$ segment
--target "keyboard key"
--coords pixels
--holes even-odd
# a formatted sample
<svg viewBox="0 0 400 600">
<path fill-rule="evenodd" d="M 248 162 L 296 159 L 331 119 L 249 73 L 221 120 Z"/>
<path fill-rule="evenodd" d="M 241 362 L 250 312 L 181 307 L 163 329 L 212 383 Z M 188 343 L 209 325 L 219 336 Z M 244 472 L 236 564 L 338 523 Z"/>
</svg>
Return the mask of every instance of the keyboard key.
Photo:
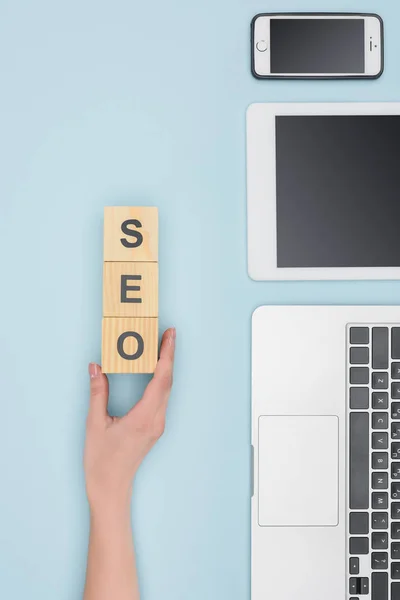
<svg viewBox="0 0 400 600">
<path fill-rule="evenodd" d="M 381 473 L 377 472 L 373 472 L 372 475 L 372 489 L 388 489 L 388 473 L 384 472 Z"/>
<path fill-rule="evenodd" d="M 400 402 L 392 402 L 391 405 L 391 415 L 392 419 L 400 419 Z"/>
<path fill-rule="evenodd" d="M 387 469 L 388 467 L 388 453 L 386 452 L 373 452 L 372 455 L 372 468 L 375 469 Z"/>
<path fill-rule="evenodd" d="M 400 482 L 393 482 L 391 485 L 391 498 L 397 500 L 395 499 L 399 499 L 400 501 Z"/>
<path fill-rule="evenodd" d="M 393 562 L 391 565 L 391 575 L 392 579 L 400 579 L 400 562 Z"/>
<path fill-rule="evenodd" d="M 400 583 L 398 582 L 392 582 L 391 585 L 391 600 L 400 600 Z"/>
<path fill-rule="evenodd" d="M 349 528 L 350 534 L 368 534 L 369 530 L 369 513 L 361 513 L 351 512 L 349 520 Z"/>
<path fill-rule="evenodd" d="M 388 529 L 388 513 L 386 512 L 375 512 L 371 514 L 372 525 L 372 529 L 377 530 L 383 530 Z M 399 531 L 399 537 L 400 535 L 400 529 Z"/>
<path fill-rule="evenodd" d="M 349 581 L 349 590 L 350 594 L 353 594 L 358 593 L 358 579 L 354 577 L 351 577 Z"/>
<path fill-rule="evenodd" d="M 396 380 L 400 380 L 400 362 L 393 362 L 391 366 L 391 375 L 392 379 Z"/>
<path fill-rule="evenodd" d="M 391 357 L 394 359 L 400 359 L 400 328 L 396 327 L 393 327 L 391 331 Z"/>
<path fill-rule="evenodd" d="M 400 462 L 392 462 L 391 467 L 391 475 L 392 479 L 396 479 L 399 480 L 400 478 Z"/>
<path fill-rule="evenodd" d="M 393 502 L 391 505 L 391 515 L 392 519 L 400 520 L 400 502 Z"/>
<path fill-rule="evenodd" d="M 375 429 L 380 429 L 380 430 L 389 428 L 388 427 L 388 414 L 386 413 L 381 413 L 375 412 L 377 413 L 372 413 L 372 428 Z"/>
<path fill-rule="evenodd" d="M 369 348 L 365 347 L 352 347 L 354 348 L 350 348 L 350 364 L 369 364 Z"/>
<path fill-rule="evenodd" d="M 349 541 L 349 554 L 360 555 L 368 554 L 369 550 L 369 539 L 366 537 L 351 537 Z"/>
<path fill-rule="evenodd" d="M 400 558 L 400 542 L 392 542 L 391 545 L 391 558 L 394 560 L 399 560 Z"/>
<path fill-rule="evenodd" d="M 360 413 L 355 412 L 350 414 L 349 430 L 350 472 L 349 494 L 350 500 L 350 509 L 369 509 L 369 454 L 370 450 L 369 439 L 369 414 L 364 412 Z"/>
<path fill-rule="evenodd" d="M 369 384 L 369 369 L 366 367 L 351 367 L 350 370 L 350 382 L 351 384 L 362 385 Z"/>
<path fill-rule="evenodd" d="M 388 567 L 388 553 L 386 552 L 373 552 L 371 556 L 371 568 L 373 569 L 386 570 Z"/>
<path fill-rule="evenodd" d="M 386 327 L 374 327 L 372 330 L 372 368 L 377 369 L 387 369 L 389 360 L 389 351 L 388 328 Z"/>
<path fill-rule="evenodd" d="M 357 557 L 351 557 L 349 561 L 349 573 L 353 575 L 358 575 L 359 573 L 359 558 Z"/>
<path fill-rule="evenodd" d="M 373 572 L 371 579 L 371 600 L 389 600 L 388 595 L 389 592 L 388 587 L 389 586 L 388 581 L 388 574 L 381 572 Z"/>
<path fill-rule="evenodd" d="M 369 342 L 369 328 L 367 327 L 354 327 L 350 328 L 350 343 L 353 344 L 368 344 Z M 400 340 L 399 343 L 400 345 Z"/>
<path fill-rule="evenodd" d="M 397 460 L 395 459 L 400 459 L 400 442 L 392 442 L 391 447 L 391 458 Z"/>
<path fill-rule="evenodd" d="M 389 386 L 389 382 L 388 373 L 384 372 L 373 372 L 372 375 L 372 388 L 375 389 L 387 389 Z"/>
<path fill-rule="evenodd" d="M 372 495 L 372 508 L 375 509 L 387 509 L 388 507 L 388 494 L 385 492 L 373 492 Z"/>
<path fill-rule="evenodd" d="M 391 526 L 391 538 L 394 539 L 400 539 L 400 523 L 392 523 Z"/>
<path fill-rule="evenodd" d="M 388 433 L 384 432 L 376 432 L 372 433 L 372 449 L 388 449 L 389 440 L 388 439 Z"/>
<path fill-rule="evenodd" d="M 383 410 L 388 408 L 388 393 L 386 392 L 373 392 L 372 395 L 372 408 L 380 410 L 379 409 Z M 362 388 L 354 388 L 357 389 L 364 389 Z"/>
<path fill-rule="evenodd" d="M 396 439 L 396 438 L 400 439 L 400 423 L 392 423 L 391 428 L 391 435 L 392 439 Z"/>
<path fill-rule="evenodd" d="M 391 395 L 392 399 L 400 399 L 400 383 L 398 382 L 394 382 L 391 386 Z"/>
<path fill-rule="evenodd" d="M 372 549 L 379 549 L 384 550 L 388 548 L 388 533 L 384 532 L 376 532 L 372 533 Z"/>
<path fill-rule="evenodd" d="M 369 389 L 365 387 L 350 387 L 350 409 L 369 409 Z M 386 408 L 383 405 L 382 408 Z"/>
<path fill-rule="evenodd" d="M 365 577 L 363 577 L 362 579 L 361 577 L 360 588 L 360 594 L 363 595 L 369 594 L 369 579 Z"/>
</svg>

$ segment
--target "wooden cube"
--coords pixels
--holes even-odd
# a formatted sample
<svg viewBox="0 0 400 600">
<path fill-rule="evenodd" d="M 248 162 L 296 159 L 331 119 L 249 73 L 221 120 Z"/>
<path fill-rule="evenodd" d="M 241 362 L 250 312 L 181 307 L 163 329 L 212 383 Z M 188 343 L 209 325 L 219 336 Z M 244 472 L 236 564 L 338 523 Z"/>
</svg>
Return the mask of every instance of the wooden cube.
<svg viewBox="0 0 400 600">
<path fill-rule="evenodd" d="M 155 207 L 105 207 L 104 216 L 104 262 L 158 262 L 158 209 Z"/>
<path fill-rule="evenodd" d="M 153 373 L 158 359 L 158 318 L 104 318 L 102 332 L 102 369 L 104 373 Z"/>
<path fill-rule="evenodd" d="M 103 277 L 103 317 L 158 317 L 158 263 L 148 262 L 109 262 L 104 264 Z"/>
</svg>

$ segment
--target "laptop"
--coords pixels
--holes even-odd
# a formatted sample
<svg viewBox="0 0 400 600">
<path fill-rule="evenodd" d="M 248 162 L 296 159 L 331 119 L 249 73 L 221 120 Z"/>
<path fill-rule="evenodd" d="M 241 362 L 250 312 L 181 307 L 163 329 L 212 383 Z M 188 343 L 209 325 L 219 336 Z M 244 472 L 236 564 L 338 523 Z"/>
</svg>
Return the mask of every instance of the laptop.
<svg viewBox="0 0 400 600">
<path fill-rule="evenodd" d="M 252 500 L 252 600 L 400 600 L 400 306 L 262 306 L 254 312 L 252 322 L 252 439 L 254 462 L 254 480 Z"/>
</svg>

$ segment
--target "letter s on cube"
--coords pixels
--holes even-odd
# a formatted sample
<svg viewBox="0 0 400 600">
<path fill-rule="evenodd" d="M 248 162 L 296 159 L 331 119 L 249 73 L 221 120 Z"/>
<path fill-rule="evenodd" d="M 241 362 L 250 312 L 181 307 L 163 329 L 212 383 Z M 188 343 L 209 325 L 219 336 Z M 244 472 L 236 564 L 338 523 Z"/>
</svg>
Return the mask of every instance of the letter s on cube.
<svg viewBox="0 0 400 600">
<path fill-rule="evenodd" d="M 104 262 L 158 262 L 158 207 L 127 207 L 105 207 L 104 212 Z"/>
</svg>

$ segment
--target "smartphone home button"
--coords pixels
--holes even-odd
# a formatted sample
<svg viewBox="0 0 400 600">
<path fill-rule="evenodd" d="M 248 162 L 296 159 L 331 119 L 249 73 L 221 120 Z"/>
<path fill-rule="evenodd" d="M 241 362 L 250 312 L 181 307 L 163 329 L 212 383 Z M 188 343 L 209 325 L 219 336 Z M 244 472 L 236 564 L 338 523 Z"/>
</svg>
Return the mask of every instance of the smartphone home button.
<svg viewBox="0 0 400 600">
<path fill-rule="evenodd" d="M 267 47 L 267 42 L 263 40 L 257 42 L 256 47 L 259 52 L 264 52 L 267 50 L 268 46 Z"/>
</svg>

